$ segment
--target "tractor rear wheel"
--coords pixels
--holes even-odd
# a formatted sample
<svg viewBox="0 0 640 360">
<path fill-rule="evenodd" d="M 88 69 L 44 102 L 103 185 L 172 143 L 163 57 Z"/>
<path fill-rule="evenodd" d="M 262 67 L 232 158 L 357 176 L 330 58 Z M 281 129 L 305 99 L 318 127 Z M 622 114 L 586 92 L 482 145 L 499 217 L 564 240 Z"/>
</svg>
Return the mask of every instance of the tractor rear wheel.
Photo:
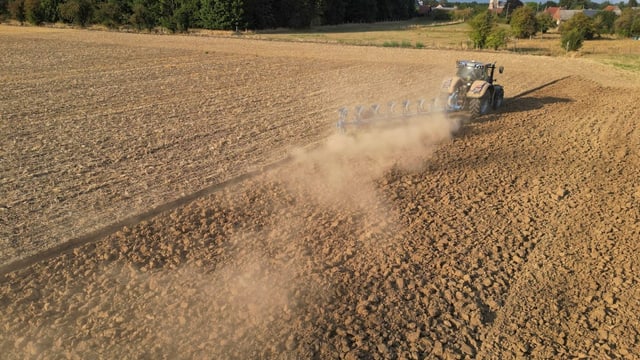
<svg viewBox="0 0 640 360">
<path fill-rule="evenodd" d="M 488 90 L 484 95 L 479 98 L 473 98 L 469 100 L 469 111 L 472 119 L 473 119 L 479 116 L 487 113 L 491 105 L 491 100 L 490 102 L 491 95 Z"/>
<path fill-rule="evenodd" d="M 504 101 L 504 95 L 503 91 L 499 90 L 496 90 L 494 97 L 493 109 L 496 110 L 501 107 Z"/>
</svg>

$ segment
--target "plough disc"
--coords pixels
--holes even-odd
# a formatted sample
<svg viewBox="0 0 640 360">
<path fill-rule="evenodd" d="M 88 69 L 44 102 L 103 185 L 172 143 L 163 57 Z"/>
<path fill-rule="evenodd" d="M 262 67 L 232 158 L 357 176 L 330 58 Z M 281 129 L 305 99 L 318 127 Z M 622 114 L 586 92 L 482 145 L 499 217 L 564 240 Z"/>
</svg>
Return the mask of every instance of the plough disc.
<svg viewBox="0 0 640 360">
<path fill-rule="evenodd" d="M 436 101 L 432 101 L 428 106 L 425 106 L 426 101 L 420 98 L 414 105 L 408 100 L 404 100 L 399 104 L 395 102 L 389 102 L 384 112 L 379 104 L 374 104 L 369 107 L 365 107 L 361 105 L 355 107 L 351 118 L 348 107 L 344 107 L 338 110 L 339 116 L 336 126 L 340 132 L 345 132 L 348 127 L 364 127 L 378 125 L 391 125 L 405 121 L 413 117 L 427 115 L 439 112 L 444 112 L 445 108 L 438 105 Z M 401 105 L 401 111 L 398 110 L 398 105 Z"/>
</svg>

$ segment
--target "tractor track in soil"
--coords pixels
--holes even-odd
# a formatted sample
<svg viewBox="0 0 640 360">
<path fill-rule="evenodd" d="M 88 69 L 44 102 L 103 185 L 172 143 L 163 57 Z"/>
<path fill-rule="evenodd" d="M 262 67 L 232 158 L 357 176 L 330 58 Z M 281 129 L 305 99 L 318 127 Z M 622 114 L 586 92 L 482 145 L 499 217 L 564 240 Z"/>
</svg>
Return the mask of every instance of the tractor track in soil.
<svg viewBox="0 0 640 360">
<path fill-rule="evenodd" d="M 638 238 L 640 234 L 639 134 L 638 76 L 579 59 L 308 44 L 180 36 L 159 36 L 0 26 L 0 38 L 9 51 L 0 55 L 7 69 L 0 77 L 10 87 L 0 97 L 0 154 L 0 191 L 5 195 L 0 212 L 0 232 L 3 275 L 0 281 L 0 352 L 11 358 L 63 357 L 158 358 L 269 358 L 279 356 L 299 358 L 628 358 L 640 355 L 640 291 Z M 451 137 L 452 123 L 438 118 L 422 127 L 368 133 L 341 140 L 329 135 L 339 106 L 429 97 L 456 59 L 486 57 L 507 68 L 498 79 L 510 97 L 502 110 L 465 124 Z M 122 85 L 116 94 L 109 83 Z"/>
<path fill-rule="evenodd" d="M 196 192 L 179 198 L 167 203 L 162 204 L 152 209 L 126 218 L 90 233 L 79 237 L 71 239 L 53 247 L 29 257 L 5 264 L 0 267 L 0 276 L 5 276 L 6 274 L 35 264 L 70 252 L 75 248 L 97 241 L 113 234 L 125 227 L 132 227 L 143 221 L 147 221 L 164 212 L 170 211 L 187 204 L 197 199 L 214 193 L 230 186 L 236 185 L 246 180 L 254 177 L 277 166 L 285 163 L 291 161 L 291 158 L 284 158 L 281 160 L 264 166 L 259 170 L 251 171 L 217 184 L 211 185 Z"/>
</svg>

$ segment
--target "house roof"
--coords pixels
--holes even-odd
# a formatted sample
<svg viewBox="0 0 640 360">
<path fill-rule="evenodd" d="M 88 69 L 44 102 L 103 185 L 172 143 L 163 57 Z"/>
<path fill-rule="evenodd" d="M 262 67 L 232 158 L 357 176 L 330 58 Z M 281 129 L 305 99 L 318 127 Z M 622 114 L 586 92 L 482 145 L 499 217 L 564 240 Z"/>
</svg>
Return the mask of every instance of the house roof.
<svg viewBox="0 0 640 360">
<path fill-rule="evenodd" d="M 584 9 L 583 12 L 586 16 L 590 17 L 594 17 L 598 14 L 599 10 L 591 9 Z"/>
<path fill-rule="evenodd" d="M 431 6 L 427 5 L 420 5 L 418 11 L 419 14 L 421 15 L 425 15 L 430 13 L 432 9 Z"/>
<path fill-rule="evenodd" d="M 571 18 L 578 13 L 582 13 L 589 17 L 593 17 L 600 11 L 598 10 L 587 9 L 579 10 L 569 10 L 559 9 L 553 16 L 554 19 L 562 21 L 565 21 Z"/>
<path fill-rule="evenodd" d="M 560 7 L 549 7 L 545 9 L 545 12 L 548 13 L 553 16 L 560 10 Z"/>
<path fill-rule="evenodd" d="M 451 7 L 445 7 L 440 4 L 433 9 L 435 9 L 447 11 L 452 11 L 457 9 L 457 6 Z"/>
<path fill-rule="evenodd" d="M 602 10 L 604 11 L 608 11 L 613 12 L 617 15 L 621 15 L 621 10 L 618 6 L 612 5 L 608 5 Z"/>
<path fill-rule="evenodd" d="M 560 9 L 556 14 L 558 19 L 562 21 L 568 20 L 568 19 L 572 18 L 575 14 L 583 12 L 582 10 L 566 10 Z"/>
</svg>

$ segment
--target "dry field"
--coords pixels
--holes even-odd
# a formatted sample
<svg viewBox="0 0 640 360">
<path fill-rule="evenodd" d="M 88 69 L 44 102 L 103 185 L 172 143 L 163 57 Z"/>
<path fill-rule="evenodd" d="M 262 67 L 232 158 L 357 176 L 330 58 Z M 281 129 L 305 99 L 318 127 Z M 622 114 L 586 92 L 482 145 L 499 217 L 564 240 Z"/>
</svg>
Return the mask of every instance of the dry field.
<svg viewBox="0 0 640 360">
<path fill-rule="evenodd" d="M 498 359 L 521 358 L 635 358 L 640 356 L 640 142 L 640 75 L 582 59 L 539 57 L 513 54 L 360 47 L 209 37 L 150 35 L 0 26 L 0 83 L 0 341 L 2 359 L 49 358 L 371 358 Z M 433 97 L 442 78 L 452 73 L 454 61 L 462 57 L 497 62 L 507 69 L 498 79 L 507 89 L 504 109 L 471 122 L 461 118 L 424 117 L 404 126 L 366 132 L 353 136 L 336 136 L 333 128 L 339 106 Z"/>
<path fill-rule="evenodd" d="M 349 24 L 333 26 L 317 26 L 305 31 L 278 30 L 274 31 L 245 32 L 241 35 L 246 38 L 284 41 L 332 43 L 355 45 L 370 45 L 390 47 L 423 48 L 441 50 L 465 50 L 472 49 L 473 45 L 469 38 L 471 28 L 468 23 L 457 22 L 444 24 L 432 22 L 424 17 L 407 21 L 388 22 L 369 24 Z M 586 40 L 578 51 L 567 53 L 561 45 L 561 36 L 558 29 L 552 29 L 548 32 L 526 39 L 510 38 L 505 47 L 500 50 L 519 54 L 582 57 L 629 70 L 640 71 L 640 42 L 629 38 L 623 39 L 613 35 L 604 35 L 593 40 Z M 206 30 L 193 30 L 193 35 L 207 35 L 213 32 Z M 500 24 L 501 28 L 507 32 L 511 31 L 510 25 Z"/>
</svg>

